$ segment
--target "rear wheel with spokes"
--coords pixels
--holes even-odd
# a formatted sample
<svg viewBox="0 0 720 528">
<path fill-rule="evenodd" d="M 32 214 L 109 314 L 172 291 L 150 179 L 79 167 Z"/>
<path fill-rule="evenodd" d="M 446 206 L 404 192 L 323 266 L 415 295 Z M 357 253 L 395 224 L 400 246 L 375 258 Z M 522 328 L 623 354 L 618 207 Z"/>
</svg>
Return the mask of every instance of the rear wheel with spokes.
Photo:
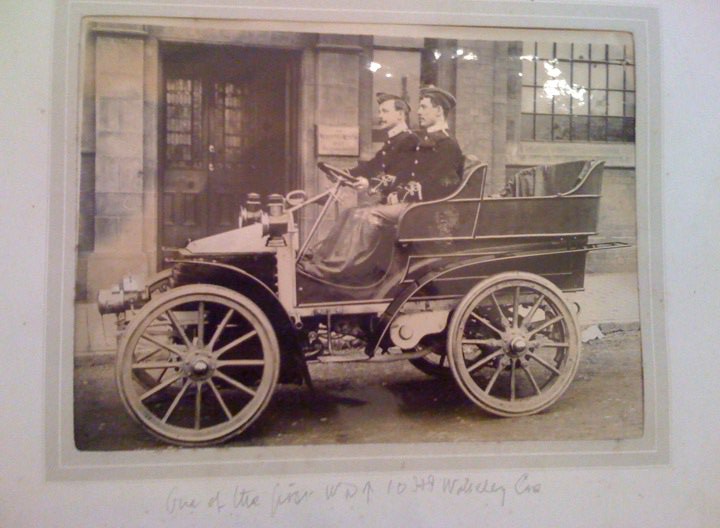
<svg viewBox="0 0 720 528">
<path fill-rule="evenodd" d="M 156 296 L 139 312 L 127 328 L 119 349 L 116 376 L 121 399 L 132 416 L 153 434 L 170 443 L 199 446 L 219 443 L 244 430 L 257 418 L 268 404 L 277 383 L 279 368 L 279 347 L 272 325 L 257 305 L 246 297 L 226 288 L 210 285 L 190 285 L 177 288 Z"/>
<path fill-rule="evenodd" d="M 459 304 L 449 325 L 448 356 L 450 367 L 457 382 L 470 399 L 486 411 L 499 416 L 519 416 L 537 413 L 555 403 L 570 385 L 578 367 L 580 346 L 577 322 L 557 287 L 542 277 L 522 272 L 510 272 L 493 276 L 474 287 Z"/>
</svg>

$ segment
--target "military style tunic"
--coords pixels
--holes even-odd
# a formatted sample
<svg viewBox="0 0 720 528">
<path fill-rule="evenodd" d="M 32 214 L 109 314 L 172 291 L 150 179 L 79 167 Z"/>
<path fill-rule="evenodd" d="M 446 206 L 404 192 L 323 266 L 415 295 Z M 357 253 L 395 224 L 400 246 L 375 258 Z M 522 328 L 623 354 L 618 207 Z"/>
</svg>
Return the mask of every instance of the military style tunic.
<svg viewBox="0 0 720 528">
<path fill-rule="evenodd" d="M 422 187 L 422 201 L 439 199 L 453 192 L 461 182 L 463 171 L 464 157 L 456 140 L 450 136 L 446 130 L 439 130 L 430 132 L 420 132 L 414 163 L 415 167 L 411 172 L 411 179 L 420 183 Z"/>
<path fill-rule="evenodd" d="M 300 271 L 314 278 L 340 285 L 367 285 L 386 273 L 392 259 L 395 228 L 400 217 L 410 203 L 397 203 L 352 208 L 344 210 L 327 236 L 316 244 L 299 264 Z M 456 141 L 444 130 L 423 133 L 419 136 L 409 131 L 403 131 L 388 139 L 374 158 L 350 170 L 351 174 L 370 178 L 385 173 L 398 177 L 392 186 L 383 190 L 385 194 L 394 191 L 405 193 L 404 187 L 416 181 L 422 185 L 422 196 L 414 195 L 409 201 L 434 200 L 448 195 L 453 192 L 461 181 L 463 166 L 463 155 Z"/>
<path fill-rule="evenodd" d="M 397 178 L 392 186 L 381 189 L 383 193 L 387 194 L 396 188 L 407 183 L 411 179 L 410 175 L 414 170 L 419 139 L 411 130 L 404 130 L 387 139 L 381 148 L 372 159 L 360 163 L 354 168 L 349 171 L 353 176 L 363 176 L 369 179 L 385 174 L 392 175 Z"/>
</svg>

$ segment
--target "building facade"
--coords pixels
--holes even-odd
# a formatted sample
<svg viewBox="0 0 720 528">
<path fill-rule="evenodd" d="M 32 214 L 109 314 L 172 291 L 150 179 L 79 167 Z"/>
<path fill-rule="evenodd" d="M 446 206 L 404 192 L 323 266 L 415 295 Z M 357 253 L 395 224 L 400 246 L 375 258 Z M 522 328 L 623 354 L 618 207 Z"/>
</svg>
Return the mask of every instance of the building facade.
<svg viewBox="0 0 720 528">
<path fill-rule="evenodd" d="M 149 274 L 161 268 L 163 248 L 184 246 L 186 241 L 235 228 L 242 198 L 251 191 L 264 195 L 304 188 L 311 195 L 324 189 L 326 180 L 316 167 L 319 160 L 347 167 L 372 156 L 384 139 L 375 126 L 375 93 L 383 91 L 405 95 L 416 110 L 420 85 L 434 84 L 455 93 L 458 102 L 449 124 L 464 153 L 489 163 L 488 192 L 500 192 L 508 176 L 525 167 L 581 159 L 606 159 L 599 231 L 604 238 L 635 242 L 634 67 L 631 42 L 582 37 L 576 41 L 480 40 L 352 35 L 235 29 L 207 21 L 177 25 L 89 22 L 86 28 L 84 47 L 77 285 L 77 299 L 90 299 L 127 273 Z M 591 255 L 588 271 L 632 271 L 637 268 L 634 249 Z M 349 191 L 344 199 L 349 206 L 357 198 Z M 313 218 L 301 218 L 304 229 Z"/>
</svg>

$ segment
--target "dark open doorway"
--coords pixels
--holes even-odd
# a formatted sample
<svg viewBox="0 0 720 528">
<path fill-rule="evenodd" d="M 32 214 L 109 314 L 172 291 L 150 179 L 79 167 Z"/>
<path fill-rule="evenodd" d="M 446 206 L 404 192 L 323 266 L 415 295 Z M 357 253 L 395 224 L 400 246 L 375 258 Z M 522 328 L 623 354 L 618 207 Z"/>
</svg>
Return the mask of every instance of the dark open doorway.
<svg viewBox="0 0 720 528">
<path fill-rule="evenodd" d="M 161 85 L 160 139 L 159 242 L 161 247 L 181 247 L 190 239 L 195 239 L 236 228 L 241 201 L 249 191 L 262 194 L 284 193 L 297 184 L 297 99 L 298 55 L 293 51 L 227 46 L 190 46 L 168 45 L 163 48 L 163 79 Z"/>
</svg>

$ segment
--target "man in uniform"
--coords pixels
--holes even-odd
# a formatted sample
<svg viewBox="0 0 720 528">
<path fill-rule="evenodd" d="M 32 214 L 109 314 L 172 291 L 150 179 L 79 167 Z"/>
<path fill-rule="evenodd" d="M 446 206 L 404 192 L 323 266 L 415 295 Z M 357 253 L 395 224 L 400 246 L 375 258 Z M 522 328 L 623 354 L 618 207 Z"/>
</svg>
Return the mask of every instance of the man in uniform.
<svg viewBox="0 0 720 528">
<path fill-rule="evenodd" d="M 407 129 L 407 114 L 410 108 L 401 98 L 387 94 L 378 94 L 380 124 L 388 129 L 388 140 L 374 158 L 350 170 L 351 174 L 365 178 L 379 178 L 386 202 L 375 206 L 351 208 L 343 212 L 327 237 L 318 243 L 300 264 L 300 270 L 316 278 L 343 285 L 367 284 L 385 272 L 391 258 L 394 239 L 392 234 L 400 217 L 412 201 L 434 200 L 447 195 L 459 184 L 462 173 L 463 157 L 458 144 L 447 132 L 447 114 L 455 105 L 455 98 L 448 92 L 432 86 L 421 89 L 420 97 L 419 120 L 424 130 L 420 137 Z M 360 182 L 357 189 L 365 187 L 365 182 Z"/>
<path fill-rule="evenodd" d="M 368 189 L 371 180 L 374 191 L 382 194 L 382 203 L 370 206 L 349 208 L 343 211 L 327 236 L 312 247 L 299 264 L 300 271 L 317 278 L 340 284 L 363 283 L 368 277 L 375 276 L 384 271 L 376 255 L 390 250 L 388 238 L 382 234 L 393 226 L 406 206 L 399 201 L 397 189 L 403 189 L 414 169 L 419 139 L 408 127 L 407 122 L 410 107 L 401 97 L 385 93 L 377 93 L 378 120 L 381 127 L 387 131 L 387 140 L 373 158 L 365 162 L 361 162 L 348 172 L 358 178 L 357 190 Z"/>
<path fill-rule="evenodd" d="M 375 180 L 372 184 L 372 190 L 382 192 L 385 201 L 392 203 L 396 200 L 392 195 L 394 189 L 400 188 L 406 183 L 413 166 L 414 154 L 419 141 L 417 136 L 408 128 L 408 117 L 410 110 L 408 103 L 399 96 L 385 93 L 377 93 L 378 109 L 378 120 L 381 128 L 387 132 L 387 138 L 382 147 L 371 160 L 359 163 L 355 168 L 349 170 L 351 175 L 362 178 L 358 188 L 362 188 L 370 184 L 362 180 Z"/>
<path fill-rule="evenodd" d="M 450 194 L 461 182 L 463 171 L 464 158 L 461 150 L 457 142 L 448 132 L 447 115 L 457 105 L 454 96 L 445 90 L 432 86 L 420 89 L 420 102 L 418 110 L 419 123 L 423 130 L 419 134 L 419 140 L 415 162 L 417 169 L 411 172 L 411 178 L 419 184 L 418 199 L 422 201 L 436 200 Z"/>
</svg>

